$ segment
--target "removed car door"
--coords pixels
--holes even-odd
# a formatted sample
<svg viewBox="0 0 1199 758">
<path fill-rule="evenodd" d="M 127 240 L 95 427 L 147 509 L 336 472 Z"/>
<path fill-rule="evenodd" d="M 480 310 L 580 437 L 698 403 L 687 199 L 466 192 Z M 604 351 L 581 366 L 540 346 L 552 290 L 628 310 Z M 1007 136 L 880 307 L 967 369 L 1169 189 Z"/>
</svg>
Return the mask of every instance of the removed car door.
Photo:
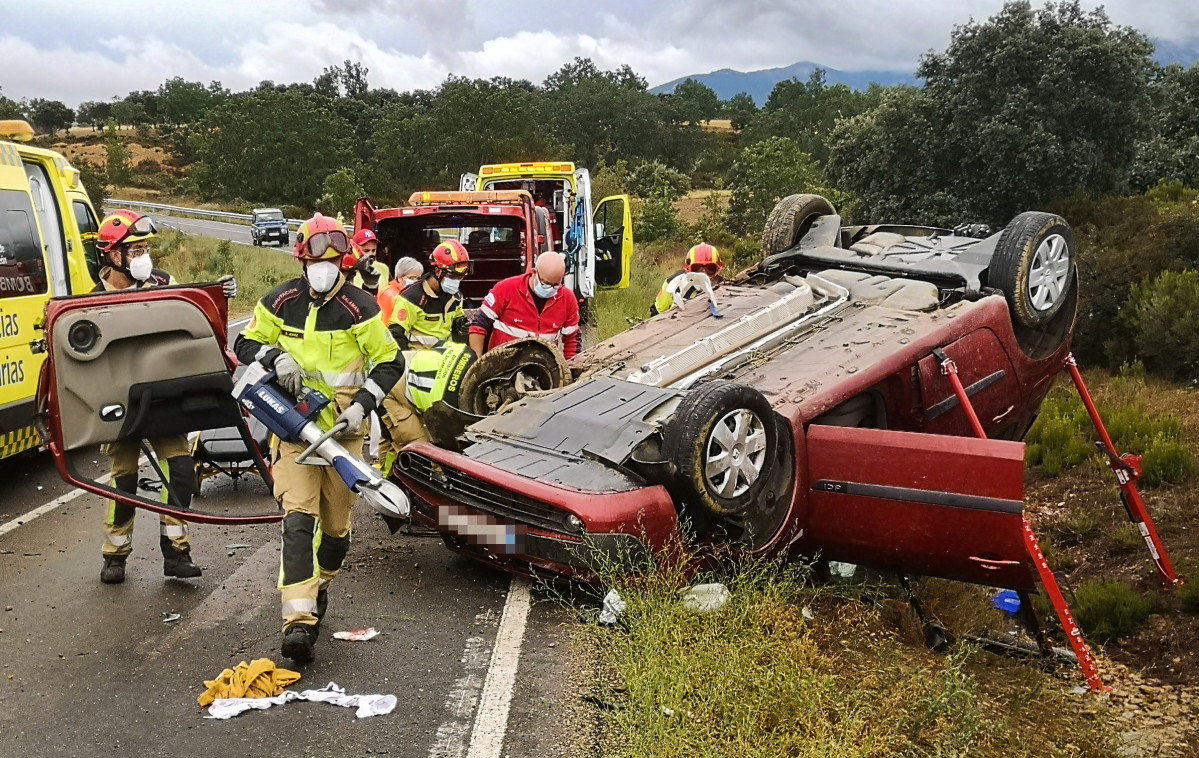
<svg viewBox="0 0 1199 758">
<path fill-rule="evenodd" d="M 131 496 L 75 474 L 66 455 L 70 451 L 104 443 L 145 440 L 227 427 L 240 427 L 251 440 L 239 405 L 231 395 L 233 359 L 225 345 L 226 301 L 218 284 L 202 287 L 157 287 L 133 293 L 102 294 L 49 301 L 45 327 L 47 358 L 39 381 L 38 406 L 44 433 L 65 481 L 75 486 L 140 507 L 171 514 L 186 520 L 214 523 L 254 523 L 278 519 L 279 514 L 221 515 L 189 510 L 139 496 Z M 265 462 L 258 458 L 261 473 L 270 481 Z"/>
</svg>

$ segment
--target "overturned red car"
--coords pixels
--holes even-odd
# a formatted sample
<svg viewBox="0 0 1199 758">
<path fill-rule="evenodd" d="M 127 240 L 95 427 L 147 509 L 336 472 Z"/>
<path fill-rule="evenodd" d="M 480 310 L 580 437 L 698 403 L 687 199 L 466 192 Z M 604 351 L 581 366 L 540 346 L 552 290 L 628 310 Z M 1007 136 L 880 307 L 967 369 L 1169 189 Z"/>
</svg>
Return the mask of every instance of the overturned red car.
<svg viewBox="0 0 1199 758">
<path fill-rule="evenodd" d="M 694 299 L 589 349 L 574 362 L 575 382 L 557 391 L 535 393 L 470 426 L 453 450 L 422 443 L 403 450 L 392 473 L 415 495 L 413 513 L 463 554 L 519 573 L 541 571 L 588 579 L 601 561 L 642 565 L 667 546 L 682 524 L 698 545 L 721 545 L 745 554 L 811 556 L 1021 590 L 1033 590 L 1037 575 L 1023 535 L 1024 438 L 1068 352 L 1077 306 L 1074 239 L 1066 221 L 1050 213 L 1022 213 L 997 234 L 977 224 L 952 229 L 891 225 L 845 226 L 830 204 L 817 195 L 784 198 L 768 219 L 761 264 L 716 290 L 716 304 Z M 943 367 L 952 363 L 988 439 L 978 439 Z"/>
</svg>

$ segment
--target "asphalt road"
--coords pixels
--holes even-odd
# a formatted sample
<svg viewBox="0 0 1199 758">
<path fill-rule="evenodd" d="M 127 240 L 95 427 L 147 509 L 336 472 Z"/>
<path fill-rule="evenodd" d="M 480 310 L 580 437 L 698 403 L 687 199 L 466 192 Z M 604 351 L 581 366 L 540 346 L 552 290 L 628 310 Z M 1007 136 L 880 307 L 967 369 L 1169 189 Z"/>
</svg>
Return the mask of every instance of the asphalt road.
<svg viewBox="0 0 1199 758">
<path fill-rule="evenodd" d="M 279 654 L 281 620 L 276 580 L 279 562 L 278 526 L 226 527 L 197 525 L 192 528 L 193 556 L 205 573 L 197 580 L 163 579 L 155 515 L 140 511 L 125 584 L 99 583 L 105 500 L 69 489 L 58 477 L 50 454 L 40 452 L 0 462 L 0 756 L 256 755 L 261 756 L 544 756 L 573 754 L 570 721 L 560 716 L 580 695 L 569 687 L 572 614 L 534 590 L 529 611 L 527 584 L 450 553 L 436 536 L 391 535 L 366 504 L 356 506 L 354 536 L 346 566 L 331 590 L 331 601 L 314 663 L 299 669 L 304 676 L 293 689 L 317 688 L 334 681 L 351 693 L 397 695 L 395 712 L 359 721 L 352 710 L 319 703 L 296 702 L 222 721 L 209 719 L 195 699 L 224 668 L 262 657 L 290 666 Z M 273 503 L 262 481 L 246 476 L 235 491 L 226 477 L 205 481 L 200 508 L 269 509 Z M 99 451 L 84 450 L 73 458 L 80 472 L 99 477 L 108 467 Z M 382 635 L 364 643 L 333 640 L 331 632 L 374 626 Z"/>
</svg>

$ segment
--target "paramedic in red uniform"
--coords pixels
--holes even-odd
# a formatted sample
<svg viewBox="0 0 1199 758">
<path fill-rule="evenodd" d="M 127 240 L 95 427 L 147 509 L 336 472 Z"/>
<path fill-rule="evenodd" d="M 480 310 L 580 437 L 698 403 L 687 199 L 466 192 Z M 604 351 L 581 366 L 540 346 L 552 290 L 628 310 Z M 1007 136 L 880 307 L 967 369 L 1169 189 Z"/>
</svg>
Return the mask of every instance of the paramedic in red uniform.
<svg viewBox="0 0 1199 758">
<path fill-rule="evenodd" d="M 502 280 L 495 285 L 475 312 L 469 334 L 469 346 L 478 356 L 503 343 L 518 339 L 532 337 L 556 345 L 568 360 L 580 352 L 579 307 L 574 293 L 562 287 L 566 271 L 564 258 L 556 252 L 545 252 L 538 257 L 532 271 Z"/>
</svg>

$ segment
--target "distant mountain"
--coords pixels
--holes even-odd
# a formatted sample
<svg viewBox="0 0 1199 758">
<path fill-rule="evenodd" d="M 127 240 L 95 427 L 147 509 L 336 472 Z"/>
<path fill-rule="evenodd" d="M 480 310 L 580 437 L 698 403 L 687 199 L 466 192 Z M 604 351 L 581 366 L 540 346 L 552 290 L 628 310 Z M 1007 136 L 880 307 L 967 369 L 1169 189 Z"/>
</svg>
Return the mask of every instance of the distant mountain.
<svg viewBox="0 0 1199 758">
<path fill-rule="evenodd" d="M 741 92 L 749 93 L 760 107 L 764 105 L 776 83 L 794 78 L 805 82 L 817 68 L 824 68 L 827 84 L 845 84 L 857 90 L 864 90 L 872 83 L 889 86 L 899 84 L 918 84 L 915 76 L 911 72 L 875 70 L 842 71 L 810 62 L 799 62 L 786 67 L 744 72 L 728 69 L 683 77 L 652 88 L 652 93 L 671 93 L 675 87 L 688 79 L 694 79 L 712 88 L 720 98 L 726 100 Z"/>
<path fill-rule="evenodd" d="M 1199 62 L 1199 40 L 1193 40 L 1189 43 L 1177 44 L 1159 40 L 1154 40 L 1156 48 L 1153 57 L 1156 62 L 1162 65 L 1166 65 L 1170 63 L 1179 63 L 1185 68 L 1189 68 Z"/>
</svg>

